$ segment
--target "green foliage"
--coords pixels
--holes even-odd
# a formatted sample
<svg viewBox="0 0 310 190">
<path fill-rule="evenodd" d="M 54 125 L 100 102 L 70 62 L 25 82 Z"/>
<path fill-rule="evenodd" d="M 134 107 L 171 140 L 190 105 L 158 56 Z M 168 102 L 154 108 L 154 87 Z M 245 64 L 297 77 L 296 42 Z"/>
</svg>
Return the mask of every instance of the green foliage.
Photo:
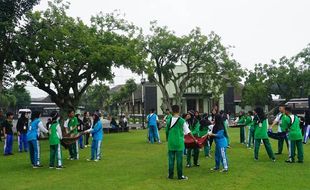
<svg viewBox="0 0 310 190">
<path fill-rule="evenodd" d="M 93 112 L 97 110 L 101 110 L 105 108 L 106 108 L 107 99 L 110 97 L 109 92 L 109 87 L 101 83 L 93 85 L 92 85 L 88 87 L 88 88 L 84 93 L 81 99 L 80 104 L 81 105 L 86 107 L 84 108 L 88 111 Z"/>
<path fill-rule="evenodd" d="M 101 14 L 92 18 L 92 23 L 90 27 L 86 25 L 79 19 L 75 19 L 67 15 L 69 4 L 64 4 L 58 0 L 53 3 L 49 2 L 49 8 L 43 12 L 35 12 L 27 14 L 25 21 L 26 23 L 20 30 L 17 36 L 17 42 L 19 46 L 19 55 L 16 60 L 20 71 L 19 79 L 33 82 L 36 86 L 49 94 L 52 100 L 62 109 L 74 109 L 78 106 L 81 96 L 92 83 L 97 79 L 103 81 L 112 79 L 111 67 L 121 65 L 134 64 L 138 59 L 135 53 L 128 33 L 124 28 L 127 28 L 127 24 L 110 14 L 106 15 Z M 107 25 L 115 25 L 113 29 L 101 27 Z M 123 23 L 122 27 L 118 26 Z M 118 22 L 116 24 L 110 22 Z"/>
<path fill-rule="evenodd" d="M 246 79 L 243 90 L 242 91 L 242 106 L 248 105 L 255 106 L 262 106 L 267 105 L 270 103 L 271 99 L 271 95 L 268 88 L 266 80 L 267 80 L 267 74 L 264 70 L 268 67 L 266 65 L 258 64 L 257 66 L 256 64 L 254 71 L 248 71 L 249 73 Z"/>
<path fill-rule="evenodd" d="M 26 12 L 32 9 L 33 6 L 37 4 L 40 0 L 2 0 L 0 3 L 0 94 L 4 88 L 2 87 L 7 85 L 5 84 L 10 78 L 8 73 L 15 71 L 12 65 L 13 56 L 15 53 L 14 51 L 16 47 L 14 40 L 16 29 L 19 23 L 19 21 Z"/>
<path fill-rule="evenodd" d="M 251 71 L 250 70 L 245 82 L 245 86 L 243 90 L 243 100 L 242 98 L 243 105 L 266 105 L 270 103 L 272 94 L 276 95 L 280 95 L 281 98 L 288 100 L 292 98 L 305 97 L 310 94 L 310 54 L 310 45 L 295 56 L 290 58 L 284 57 L 280 58 L 279 61 L 272 60 L 271 64 L 260 64 L 256 65 L 254 71 Z"/>
<path fill-rule="evenodd" d="M 16 98 L 16 103 L 15 105 L 17 109 L 24 108 L 30 105 L 31 101 L 31 97 L 29 92 L 27 91 L 23 85 L 20 85 L 16 84 L 11 88 L 9 89 L 10 93 Z"/>
<path fill-rule="evenodd" d="M 159 86 L 160 89 L 163 95 L 163 100 L 162 109 L 169 108 L 172 103 L 166 87 L 169 83 L 173 84 L 175 92 L 174 97 L 177 104 L 182 105 L 182 98 L 184 94 L 189 87 L 199 87 L 200 91 L 199 93 L 204 95 L 212 93 L 215 98 L 222 94 L 225 91 L 227 83 L 234 85 L 238 82 L 243 74 L 243 72 L 238 63 L 232 59 L 228 52 L 228 49 L 221 44 L 220 37 L 213 32 L 207 36 L 203 34 L 199 28 L 196 28 L 187 35 L 180 37 L 176 36 L 173 31 L 171 31 L 166 27 L 159 27 L 156 22 L 152 22 L 150 28 L 151 34 L 146 36 L 142 39 L 144 50 L 147 55 L 148 60 L 141 69 L 148 74 L 149 80 Z"/>
<path fill-rule="evenodd" d="M 15 84 L 13 84 L 15 85 L 8 89 L 5 89 L 0 95 L 0 108 L 7 110 L 10 108 L 16 108 L 18 109 L 23 108 L 30 105 L 31 100 L 30 93 L 25 89 L 23 85 Z"/>
</svg>

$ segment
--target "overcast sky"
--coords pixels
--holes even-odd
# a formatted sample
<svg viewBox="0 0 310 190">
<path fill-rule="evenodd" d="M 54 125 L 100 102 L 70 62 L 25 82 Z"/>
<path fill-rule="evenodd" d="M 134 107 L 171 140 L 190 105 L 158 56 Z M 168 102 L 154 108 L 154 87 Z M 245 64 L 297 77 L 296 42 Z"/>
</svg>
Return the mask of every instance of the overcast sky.
<svg viewBox="0 0 310 190">
<path fill-rule="evenodd" d="M 271 59 L 278 59 L 283 56 L 289 57 L 294 55 L 304 48 L 310 43 L 310 0 L 207 0 L 115 0 L 111 1 L 105 0 L 68 0 L 71 4 L 69 15 L 75 17 L 79 17 L 87 23 L 89 23 L 90 17 L 100 12 L 107 13 L 117 9 L 126 15 L 126 19 L 141 27 L 145 30 L 148 30 L 150 21 L 157 20 L 160 25 L 166 25 L 178 35 L 182 35 L 186 34 L 195 27 L 200 27 L 205 34 L 207 34 L 213 31 L 222 37 L 222 42 L 226 45 L 233 45 L 235 48 L 231 50 L 234 54 L 234 58 L 241 63 L 242 67 L 252 69 L 256 63 L 269 63 Z M 138 83 L 140 76 L 133 75 L 130 71 L 125 71 L 122 69 L 114 69 L 115 74 L 114 85 L 123 83 L 129 78 L 134 77 Z M 46 94 L 29 85 L 28 87 L 33 97 L 39 97 Z M 35 7 L 36 10 L 44 10 L 47 6 L 47 0 L 41 0 L 41 4 Z"/>
</svg>

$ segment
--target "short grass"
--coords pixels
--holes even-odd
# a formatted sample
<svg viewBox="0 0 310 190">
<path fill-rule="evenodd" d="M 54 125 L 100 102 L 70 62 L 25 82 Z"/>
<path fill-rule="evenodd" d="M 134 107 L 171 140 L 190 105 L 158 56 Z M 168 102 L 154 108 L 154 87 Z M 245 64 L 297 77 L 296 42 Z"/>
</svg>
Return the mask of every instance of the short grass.
<svg viewBox="0 0 310 190">
<path fill-rule="evenodd" d="M 230 133 L 232 138 L 232 148 L 228 149 L 229 165 L 229 173 L 221 173 L 217 172 L 213 173 L 209 170 L 214 166 L 214 159 L 206 159 L 201 152 L 200 157 L 200 162 L 201 166 L 198 168 L 184 168 L 184 174 L 189 177 L 189 181 L 167 180 L 167 143 L 153 145 L 146 143 L 146 131 L 144 130 L 120 134 L 105 134 L 103 145 L 103 159 L 98 163 L 86 161 L 90 154 L 90 147 L 80 151 L 80 160 L 76 161 L 70 161 L 66 159 L 69 152 L 63 149 L 64 165 L 66 168 L 60 171 L 53 169 L 48 169 L 49 149 L 47 140 L 41 142 L 42 152 L 41 150 L 43 168 L 37 169 L 31 169 L 29 162 L 29 155 L 25 153 L 16 153 L 17 145 L 16 140 L 14 143 L 14 149 L 15 155 L 8 157 L 0 156 L 0 190 L 11 189 L 29 189 L 33 190 L 38 189 L 86 189 L 90 190 L 99 189 L 148 189 L 152 189 L 156 190 L 161 189 L 218 189 L 243 190 L 259 189 L 286 190 L 309 189 L 310 170 L 310 145 L 304 145 L 305 159 L 305 163 L 301 164 L 288 164 L 283 162 L 287 157 L 287 151 L 285 147 L 283 155 L 277 157 L 277 161 L 274 163 L 269 160 L 263 146 L 261 146 L 259 161 L 254 161 L 253 156 L 253 150 L 246 149 L 244 146 L 238 143 L 238 129 L 230 129 Z M 276 141 L 272 140 L 273 150 L 276 151 Z M 3 143 L 0 143 L 1 146 L 0 151 L 3 151 Z M 161 130 L 161 136 L 164 140 L 164 134 Z"/>
</svg>

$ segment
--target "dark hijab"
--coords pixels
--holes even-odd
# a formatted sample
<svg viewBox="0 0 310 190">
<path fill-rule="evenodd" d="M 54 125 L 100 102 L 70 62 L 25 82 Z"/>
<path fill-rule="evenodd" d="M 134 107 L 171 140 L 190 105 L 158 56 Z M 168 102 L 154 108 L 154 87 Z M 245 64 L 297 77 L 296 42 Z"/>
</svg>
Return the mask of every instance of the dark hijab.
<svg viewBox="0 0 310 190">
<path fill-rule="evenodd" d="M 222 117 L 220 114 L 215 114 L 214 118 L 215 120 L 215 125 L 213 127 L 212 133 L 215 134 L 219 131 L 222 130 L 224 130 L 223 118 Z"/>
</svg>

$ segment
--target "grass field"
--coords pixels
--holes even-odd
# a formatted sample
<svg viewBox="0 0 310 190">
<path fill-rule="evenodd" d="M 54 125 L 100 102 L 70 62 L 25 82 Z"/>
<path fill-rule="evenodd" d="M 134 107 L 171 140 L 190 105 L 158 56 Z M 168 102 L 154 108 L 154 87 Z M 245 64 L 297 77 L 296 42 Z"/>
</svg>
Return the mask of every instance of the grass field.
<svg viewBox="0 0 310 190">
<path fill-rule="evenodd" d="M 63 149 L 64 165 L 66 168 L 62 170 L 48 169 L 49 152 L 48 141 L 42 141 L 41 144 L 42 163 L 45 167 L 38 169 L 32 169 L 29 162 L 29 155 L 25 153 L 17 153 L 17 142 L 14 140 L 14 156 L 5 157 L 0 155 L 0 190 L 11 189 L 42 189 L 46 190 L 51 189 L 86 189 L 90 190 L 99 189 L 116 189 L 120 190 L 125 189 L 152 189 L 156 190 L 161 189 L 228 189 L 233 190 L 270 189 L 275 190 L 279 189 L 284 190 L 310 189 L 309 183 L 310 175 L 310 144 L 304 146 L 305 158 L 305 163 L 301 164 L 288 164 L 283 162 L 287 156 L 287 151 L 285 147 L 283 155 L 277 157 L 277 161 L 275 163 L 269 160 L 265 150 L 263 146 L 261 146 L 259 161 L 254 161 L 253 156 L 253 149 L 249 150 L 242 145 L 238 143 L 238 129 L 230 129 L 230 134 L 232 138 L 232 148 L 228 149 L 229 169 L 228 173 L 211 172 L 210 170 L 214 165 L 214 160 L 205 158 L 201 151 L 200 158 L 200 168 L 184 168 L 184 174 L 189 177 L 189 181 L 167 180 L 167 150 L 166 143 L 150 145 L 146 141 L 146 131 L 144 130 L 120 134 L 105 134 L 103 145 L 103 159 L 99 162 L 87 162 L 86 160 L 90 154 L 90 147 L 80 151 L 80 160 L 74 161 L 67 160 L 68 155 L 68 151 Z M 276 151 L 276 141 L 271 140 L 274 152 Z M 2 141 L 0 150 L 3 152 L 3 143 Z M 164 134 L 161 130 L 161 138 L 164 139 Z"/>
</svg>

